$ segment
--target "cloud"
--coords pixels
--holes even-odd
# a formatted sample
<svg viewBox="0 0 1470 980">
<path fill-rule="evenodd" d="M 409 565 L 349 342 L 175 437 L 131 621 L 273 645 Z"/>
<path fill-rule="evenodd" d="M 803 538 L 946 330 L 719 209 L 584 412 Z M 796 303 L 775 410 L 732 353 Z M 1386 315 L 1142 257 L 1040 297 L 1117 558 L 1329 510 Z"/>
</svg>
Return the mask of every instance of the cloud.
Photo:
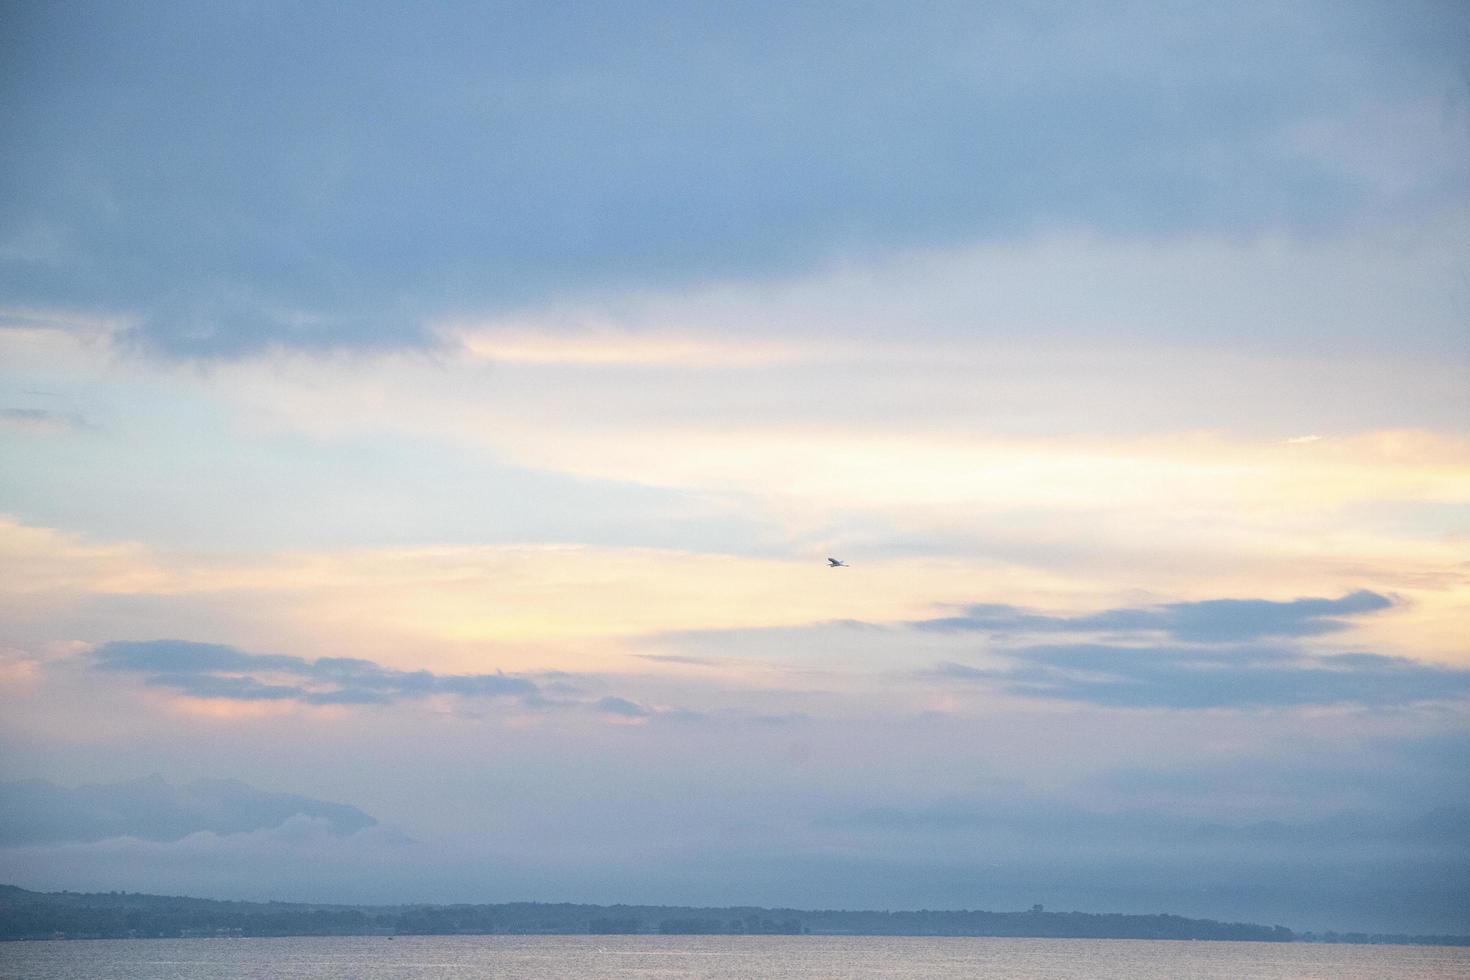
<svg viewBox="0 0 1470 980">
<path fill-rule="evenodd" d="M 947 632 L 980 631 L 998 633 L 1131 633 L 1158 632 L 1176 640 L 1203 643 L 1233 643 L 1268 638 L 1313 636 L 1346 629 L 1350 624 L 1337 617 L 1369 614 L 1391 608 L 1393 601 L 1375 592 L 1360 590 L 1335 599 L 1301 598 L 1283 602 L 1257 599 L 1221 599 L 1167 604 L 1153 607 L 1119 608 L 1083 616 L 1063 617 L 1039 614 L 1008 605 L 978 604 L 967 606 L 964 615 L 918 621 L 908 624 L 924 631 Z"/>
<path fill-rule="evenodd" d="M 424 319 L 475 307 L 515 307 L 568 291 L 781 273 L 836 253 L 1020 236 L 1042 227 L 1083 226 L 1129 235 L 1332 225 L 1445 193 L 1463 171 L 1450 143 L 1394 123 L 1407 165 L 1383 167 L 1373 149 L 1386 125 L 1361 125 L 1359 105 L 1420 106 L 1452 71 L 1462 17 L 1449 5 L 1367 5 L 1346 16 L 1336 4 L 1189 5 L 1164 17 L 1150 5 L 1071 4 L 1063 18 L 1025 8 L 935 4 L 921 15 L 877 5 L 835 19 L 826 4 L 581 7 L 571 31 L 562 13 L 538 4 L 359 11 L 158 6 L 133 15 L 58 5 L 28 5 L 3 51 L 8 69 L 2 124 L 15 137 L 2 174 L 10 193 L 0 211 L 0 300 L 24 306 L 66 304 L 134 315 L 133 337 L 156 351 L 224 356 L 271 347 L 386 347 L 432 343 Z"/>
<path fill-rule="evenodd" d="M 97 669 L 145 674 L 147 685 L 172 689 L 192 697 L 252 701 L 291 701 L 313 705 L 383 704 L 441 694 L 469 697 L 535 697 L 539 687 L 526 678 L 501 674 L 443 675 L 426 671 L 398 671 L 364 659 L 323 657 L 312 661 L 292 656 L 252 654 L 224 645 L 172 640 L 111 642 L 98 647 L 93 656 Z M 272 675 L 290 679 L 283 683 L 260 679 Z"/>
<path fill-rule="evenodd" d="M 201 779 L 176 787 L 156 775 L 133 781 L 67 788 L 39 779 L 0 785 L 0 846 L 99 841 L 122 836 L 152 841 L 178 841 L 194 833 L 237 834 L 279 827 L 295 816 L 324 821 L 334 835 L 346 835 L 374 826 L 378 822 L 355 807 L 290 794 L 265 792 L 231 779 Z"/>
<path fill-rule="evenodd" d="M 1432 665 L 1404 658 L 1364 653 L 1312 656 L 1284 648 L 1202 649 L 1182 647 L 1130 647 L 1096 644 L 1035 646 L 1007 652 L 1008 666 L 978 667 L 952 662 L 940 663 L 926 676 L 949 681 L 993 684 L 1020 696 L 1130 708 L 1237 708 L 1348 704 L 1377 707 L 1462 699 L 1470 695 L 1470 670 Z"/>
</svg>

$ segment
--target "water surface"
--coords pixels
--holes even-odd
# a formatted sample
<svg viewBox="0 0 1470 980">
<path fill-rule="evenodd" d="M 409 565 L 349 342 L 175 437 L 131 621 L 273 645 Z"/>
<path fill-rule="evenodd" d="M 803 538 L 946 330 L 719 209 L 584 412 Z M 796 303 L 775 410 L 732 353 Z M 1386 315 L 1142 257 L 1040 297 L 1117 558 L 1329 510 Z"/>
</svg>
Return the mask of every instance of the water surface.
<svg viewBox="0 0 1470 980">
<path fill-rule="evenodd" d="M 558 936 L 474 936 L 470 937 L 367 937 L 69 941 L 0 943 L 0 976 L 10 980 L 451 980 L 474 978 L 697 978 L 701 980 L 794 980 L 798 978 L 1007 978 L 1011 980 L 1321 980 L 1463 980 L 1470 975 L 1470 949 L 1231 942 L 920 937 Z"/>
</svg>

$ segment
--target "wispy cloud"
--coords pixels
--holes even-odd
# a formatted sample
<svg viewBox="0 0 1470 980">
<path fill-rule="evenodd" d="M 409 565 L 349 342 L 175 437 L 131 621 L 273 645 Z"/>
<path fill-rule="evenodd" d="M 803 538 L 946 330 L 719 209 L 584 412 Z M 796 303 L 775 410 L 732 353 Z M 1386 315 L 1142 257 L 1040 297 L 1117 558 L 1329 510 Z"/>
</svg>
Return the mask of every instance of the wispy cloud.
<svg viewBox="0 0 1470 980">
<path fill-rule="evenodd" d="M 40 433 L 51 433 L 56 434 L 97 430 L 97 425 L 79 414 L 29 408 L 0 408 L 0 425 Z"/>
<path fill-rule="evenodd" d="M 731 661 L 727 658 L 720 658 L 696 656 L 677 654 L 637 654 L 637 658 L 651 661 L 678 665 L 711 668 L 726 665 Z"/>
<path fill-rule="evenodd" d="M 1006 652 L 1006 665 L 994 667 L 943 662 L 925 675 L 936 680 L 993 685 L 1015 695 L 1127 708 L 1165 708 L 1188 709 L 1281 707 L 1345 704 L 1376 707 L 1470 698 L 1470 669 L 1437 666 L 1403 658 L 1364 653 L 1313 656 L 1289 649 L 1252 647 L 1215 649 L 1078 644 L 1036 646 Z"/>
<path fill-rule="evenodd" d="M 782 364 L 814 359 L 820 352 L 815 348 L 768 340 L 689 335 L 640 333 L 622 329 L 570 329 L 565 333 L 553 333 L 544 329 L 486 328 L 447 326 L 441 332 L 454 339 L 472 358 L 507 364 L 619 367 L 737 368 Z"/>
</svg>

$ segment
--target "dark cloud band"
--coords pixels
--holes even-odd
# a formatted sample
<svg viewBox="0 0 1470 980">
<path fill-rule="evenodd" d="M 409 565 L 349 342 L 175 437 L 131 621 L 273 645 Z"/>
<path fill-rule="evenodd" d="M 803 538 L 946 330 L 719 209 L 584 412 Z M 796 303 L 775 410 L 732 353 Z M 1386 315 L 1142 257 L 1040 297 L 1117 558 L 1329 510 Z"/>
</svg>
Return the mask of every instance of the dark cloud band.
<svg viewBox="0 0 1470 980">
<path fill-rule="evenodd" d="M 1285 601 L 1229 598 L 1112 609 L 1080 616 L 1055 616 L 1009 605 L 972 604 L 959 615 L 909 622 L 908 628 L 934 633 L 979 634 L 1010 641 L 1032 638 L 1030 646 L 1003 645 L 988 652 L 1003 659 L 1000 666 L 941 663 L 926 675 L 947 681 L 991 684 L 1016 695 L 1119 707 L 1197 709 L 1346 704 L 1384 706 L 1470 697 L 1470 671 L 1371 653 L 1354 652 L 1323 656 L 1298 648 L 1295 641 L 1348 629 L 1352 617 L 1371 615 L 1393 607 L 1390 597 L 1361 589 L 1337 598 L 1306 597 Z M 1046 636 L 1068 635 L 1084 642 L 1035 643 Z"/>
<path fill-rule="evenodd" d="M 159 4 L 122 13 L 105 4 L 24 4 L 14 10 L 0 123 L 11 137 L 0 175 L 11 192 L 0 207 L 0 300 L 15 307 L 62 305 L 130 316 L 134 338 L 151 349 L 217 357 L 274 347 L 388 347 L 430 343 L 424 320 L 467 309 L 503 310 L 578 291 L 780 273 L 859 245 L 879 250 L 1021 236 L 1046 227 L 1084 227 L 1124 236 L 1335 224 L 1397 200 L 1332 159 L 1307 153 L 1281 135 L 1304 122 L 1343 119 L 1378 94 L 1343 80 L 1397 77 L 1457 64 L 1458 4 L 1430 5 L 1407 17 L 1393 4 L 1371 4 L 1346 19 L 1339 4 L 1187 4 L 1188 16 L 1161 19 L 1146 5 L 1071 3 L 1068 18 L 1037 17 L 1022 5 L 928 4 L 918 17 L 901 5 L 862 5 L 834 18 L 827 3 L 580 5 L 574 32 L 556 5 L 517 3 L 339 10 L 336 6 Z M 1401 192 L 1428 195 L 1455 176 L 1436 169 Z M 1127 63 L 1093 54 L 1128 49 Z M 1194 53 L 1181 76 L 1178 51 Z"/>
</svg>

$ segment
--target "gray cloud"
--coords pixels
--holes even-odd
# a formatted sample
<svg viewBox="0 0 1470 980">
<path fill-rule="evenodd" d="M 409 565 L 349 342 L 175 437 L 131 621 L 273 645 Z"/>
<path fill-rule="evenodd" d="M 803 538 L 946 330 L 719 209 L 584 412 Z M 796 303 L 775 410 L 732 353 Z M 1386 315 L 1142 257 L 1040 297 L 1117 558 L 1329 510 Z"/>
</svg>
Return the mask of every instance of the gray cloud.
<svg viewBox="0 0 1470 980">
<path fill-rule="evenodd" d="M 1342 630 L 1351 624 L 1338 617 L 1365 615 L 1391 608 L 1391 599 L 1367 590 L 1360 590 L 1336 599 L 1300 598 L 1284 602 L 1254 599 L 1222 599 L 1167 604 L 1153 607 L 1121 608 L 1084 616 L 1068 617 L 1050 616 L 1007 605 L 977 604 L 966 607 L 964 615 L 923 620 L 909 624 L 916 629 L 939 632 L 979 631 L 997 633 L 1131 633 L 1158 632 L 1180 641 L 1206 643 L 1236 643 L 1266 638 L 1311 636 Z"/>
<path fill-rule="evenodd" d="M 164 639 L 149 641 L 117 641 L 105 644 L 93 653 L 100 669 L 141 672 L 157 672 L 182 676 L 203 673 L 271 670 L 292 673 L 309 673 L 312 663 L 295 656 L 251 654 L 226 645 Z"/>
<path fill-rule="evenodd" d="M 539 689 L 535 683 L 523 677 L 500 674 L 443 675 L 425 671 L 398 671 L 358 658 L 320 658 L 314 661 L 292 656 L 253 654 L 224 645 L 172 640 L 135 641 L 102 644 L 93 654 L 97 669 L 143 674 L 149 686 L 166 687 L 194 697 L 254 701 L 284 700 L 316 705 L 347 704 L 385 704 L 437 694 L 450 694 L 465 697 L 536 697 Z M 290 682 L 261 679 L 285 676 Z"/>
<path fill-rule="evenodd" d="M 201 779 L 176 787 L 156 775 L 135 781 L 65 788 L 41 779 L 0 784 L 0 846 L 69 842 L 90 842 L 123 836 L 153 841 L 176 841 L 196 832 L 235 834 L 279 827 L 294 816 L 324 820 L 334 833 L 343 836 L 377 824 L 375 820 L 355 807 L 288 794 L 263 792 L 235 779 Z"/>
<path fill-rule="evenodd" d="M 1330 225 L 1446 194 L 1463 172 L 1425 153 L 1422 171 L 1375 183 L 1354 170 L 1353 156 L 1382 136 L 1351 125 L 1360 105 L 1438 97 L 1437 79 L 1453 76 L 1465 19 L 1457 4 L 1229 4 L 1190 3 L 1164 17 L 1151 5 L 1069 3 L 1063 13 L 1025 5 L 866 5 L 835 16 L 827 4 L 643 4 L 565 8 L 532 3 L 433 8 L 162 4 L 127 13 L 105 4 L 20 4 L 1 47 L 0 129 L 13 136 L 0 169 L 0 301 L 19 308 L 61 304 L 135 317 L 135 339 L 154 350 L 220 356 L 273 346 L 390 346 L 425 343 L 425 317 L 541 301 L 561 291 L 788 272 L 841 251 L 948 244 L 1074 226 L 1127 235 Z M 1302 147 L 1289 134 L 1325 120 L 1343 132 L 1347 150 Z"/>
<path fill-rule="evenodd" d="M 1193 709 L 1348 704 L 1383 706 L 1461 699 L 1470 696 L 1470 670 L 1437 666 L 1403 658 L 1364 653 L 1314 656 L 1283 648 L 1202 649 L 1179 647 L 1131 647 L 1095 644 L 1035 646 L 1006 652 L 1010 665 L 994 668 L 942 662 L 928 676 L 944 680 L 993 684 L 1017 695 L 1132 708 L 1155 707 Z"/>
</svg>

